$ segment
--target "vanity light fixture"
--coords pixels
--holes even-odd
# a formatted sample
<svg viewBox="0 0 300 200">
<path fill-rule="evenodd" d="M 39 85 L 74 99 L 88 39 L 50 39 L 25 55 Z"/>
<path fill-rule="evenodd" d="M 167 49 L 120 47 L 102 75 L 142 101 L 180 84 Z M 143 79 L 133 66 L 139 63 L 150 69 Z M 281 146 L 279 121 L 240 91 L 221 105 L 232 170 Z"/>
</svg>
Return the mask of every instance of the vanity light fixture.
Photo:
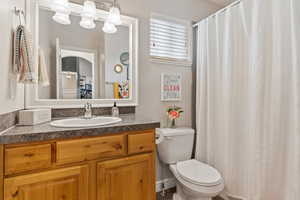
<svg viewBox="0 0 300 200">
<path fill-rule="evenodd" d="M 113 5 L 110 9 L 109 11 L 109 15 L 107 19 L 108 22 L 115 25 L 120 25 L 122 24 L 121 19 L 120 12 L 120 8 L 116 1 L 117 0 L 114 0 Z"/>
<path fill-rule="evenodd" d="M 67 0 L 54 0 L 52 5 L 51 8 L 55 13 L 55 15 L 51 18 L 55 21 L 61 24 L 67 25 L 71 24 L 70 18 L 69 16 L 71 12 L 70 8 L 69 7 L 69 1 Z"/>
<path fill-rule="evenodd" d="M 120 11 L 120 7 L 116 0 L 114 0 L 113 3 L 110 3 L 109 13 L 107 18 L 102 29 L 105 33 L 107 33 L 111 34 L 117 32 L 117 30 L 116 26 L 120 25 L 122 24 Z M 52 4 L 51 8 L 55 13 L 54 17 L 53 15 L 53 20 L 61 24 L 67 25 L 71 23 L 69 15 L 71 14 L 71 11 L 69 5 L 69 0 L 53 0 L 53 4 Z M 94 21 L 96 18 L 96 5 L 94 1 L 88 0 L 84 2 L 83 8 L 81 13 L 81 17 L 80 26 L 87 29 L 92 29 L 96 27 L 96 25 Z M 103 4 L 106 9 L 108 7 L 106 3 L 99 3 L 102 5 Z"/>
<path fill-rule="evenodd" d="M 84 2 L 83 10 L 81 14 L 82 20 L 81 18 L 80 25 L 82 27 L 88 29 L 92 29 L 96 27 L 94 20 L 95 20 L 96 16 L 96 6 L 94 2 L 89 0 L 88 0 Z"/>
<path fill-rule="evenodd" d="M 117 30 L 116 26 L 122 24 L 120 12 L 120 8 L 116 0 L 114 0 L 112 7 L 109 10 L 109 14 L 106 20 L 102 29 L 105 33 L 112 34 L 116 32 L 117 32 Z"/>
<path fill-rule="evenodd" d="M 107 21 L 105 21 L 103 28 L 102 27 L 103 32 L 110 34 L 116 33 L 117 31 L 117 29 L 115 25 Z"/>
</svg>

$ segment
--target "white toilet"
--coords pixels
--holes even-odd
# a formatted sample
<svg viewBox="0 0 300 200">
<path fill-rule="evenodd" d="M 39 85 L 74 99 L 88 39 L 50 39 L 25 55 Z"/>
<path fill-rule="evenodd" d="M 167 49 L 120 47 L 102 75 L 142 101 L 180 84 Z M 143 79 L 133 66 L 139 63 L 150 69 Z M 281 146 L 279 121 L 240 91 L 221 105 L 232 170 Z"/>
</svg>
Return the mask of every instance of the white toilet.
<svg viewBox="0 0 300 200">
<path fill-rule="evenodd" d="M 173 195 L 173 200 L 211 200 L 211 198 L 218 195 L 224 188 L 224 183 L 223 179 L 218 171 L 212 167 L 197 160 L 191 159 L 194 140 L 195 130 L 188 128 L 168 129 L 156 129 L 158 150 L 160 160 L 165 163 L 168 164 L 170 169 L 173 173 L 176 179 L 176 188 L 177 192 Z"/>
</svg>

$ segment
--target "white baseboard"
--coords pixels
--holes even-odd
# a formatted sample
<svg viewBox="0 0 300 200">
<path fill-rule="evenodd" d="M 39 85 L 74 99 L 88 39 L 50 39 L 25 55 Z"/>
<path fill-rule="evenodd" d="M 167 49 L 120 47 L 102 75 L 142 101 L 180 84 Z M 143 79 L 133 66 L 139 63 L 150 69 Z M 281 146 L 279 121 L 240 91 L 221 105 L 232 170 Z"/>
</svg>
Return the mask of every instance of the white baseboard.
<svg viewBox="0 0 300 200">
<path fill-rule="evenodd" d="M 238 196 L 230 195 L 228 195 L 229 199 L 232 200 L 246 200 L 246 198 Z"/>
<path fill-rule="evenodd" d="M 223 192 L 219 195 L 219 196 L 225 200 L 248 200 L 246 198 L 234 195 L 228 194 L 230 193 L 226 193 L 225 191 Z"/>
<path fill-rule="evenodd" d="M 175 187 L 176 187 L 176 179 L 174 178 L 169 178 L 159 181 L 156 182 L 156 192 L 161 192 L 163 188 L 163 184 L 165 187 L 165 189 L 169 189 Z"/>
</svg>

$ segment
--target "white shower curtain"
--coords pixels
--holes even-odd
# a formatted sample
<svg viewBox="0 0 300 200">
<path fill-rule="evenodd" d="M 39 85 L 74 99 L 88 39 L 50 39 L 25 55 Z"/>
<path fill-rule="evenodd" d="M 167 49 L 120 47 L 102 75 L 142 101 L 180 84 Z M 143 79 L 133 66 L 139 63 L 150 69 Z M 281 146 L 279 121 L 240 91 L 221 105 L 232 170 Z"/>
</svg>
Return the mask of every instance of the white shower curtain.
<svg viewBox="0 0 300 200">
<path fill-rule="evenodd" d="M 300 95 L 300 0 L 243 0 L 239 5 L 227 9 L 222 13 L 202 21 L 198 27 L 197 106 L 197 137 L 196 158 L 217 168 L 223 176 L 226 184 L 225 192 L 230 196 L 247 200 L 300 200 L 300 103 L 299 99 Z"/>
</svg>

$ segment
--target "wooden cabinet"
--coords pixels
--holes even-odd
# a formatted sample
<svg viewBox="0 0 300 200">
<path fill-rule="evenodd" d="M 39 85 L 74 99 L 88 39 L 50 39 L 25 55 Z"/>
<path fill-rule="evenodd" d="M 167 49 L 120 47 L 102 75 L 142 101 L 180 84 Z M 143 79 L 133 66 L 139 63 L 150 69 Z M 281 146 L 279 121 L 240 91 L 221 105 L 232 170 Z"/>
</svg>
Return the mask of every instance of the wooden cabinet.
<svg viewBox="0 0 300 200">
<path fill-rule="evenodd" d="M 155 191 L 154 182 L 155 176 L 154 171 L 153 154 L 145 154 L 143 155 L 136 156 L 115 160 L 98 163 L 97 168 L 97 200 L 155 200 Z"/>
<path fill-rule="evenodd" d="M 55 170 L 44 172 L 8 178 L 4 180 L 4 199 L 7 200 L 88 200 L 88 179 L 89 175 L 87 166 L 77 166 L 68 168 Z"/>
<path fill-rule="evenodd" d="M 155 148 L 155 139 L 154 132 L 147 132 L 145 133 L 128 135 L 128 153 L 131 154 L 146 152 L 150 152 L 154 150 Z"/>
<path fill-rule="evenodd" d="M 154 130 L 149 130 L 145 131 L 135 131 L 103 136 L 86 138 L 62 140 L 55 140 L 23 144 L 0 145 L 0 200 L 155 200 L 155 155 Z"/>
<path fill-rule="evenodd" d="M 121 135 L 114 136 L 108 136 L 96 138 L 81 139 L 66 141 L 57 142 L 56 148 L 57 150 L 57 163 L 62 164 L 82 161 L 103 158 L 107 158 L 115 156 L 126 155 L 125 148 L 125 136 Z"/>
<path fill-rule="evenodd" d="M 8 148 L 5 149 L 5 173 L 6 175 L 20 172 L 28 171 L 41 168 L 46 168 L 50 166 L 51 166 L 51 144 L 45 144 L 41 145 L 35 145 L 22 147 Z"/>
</svg>

